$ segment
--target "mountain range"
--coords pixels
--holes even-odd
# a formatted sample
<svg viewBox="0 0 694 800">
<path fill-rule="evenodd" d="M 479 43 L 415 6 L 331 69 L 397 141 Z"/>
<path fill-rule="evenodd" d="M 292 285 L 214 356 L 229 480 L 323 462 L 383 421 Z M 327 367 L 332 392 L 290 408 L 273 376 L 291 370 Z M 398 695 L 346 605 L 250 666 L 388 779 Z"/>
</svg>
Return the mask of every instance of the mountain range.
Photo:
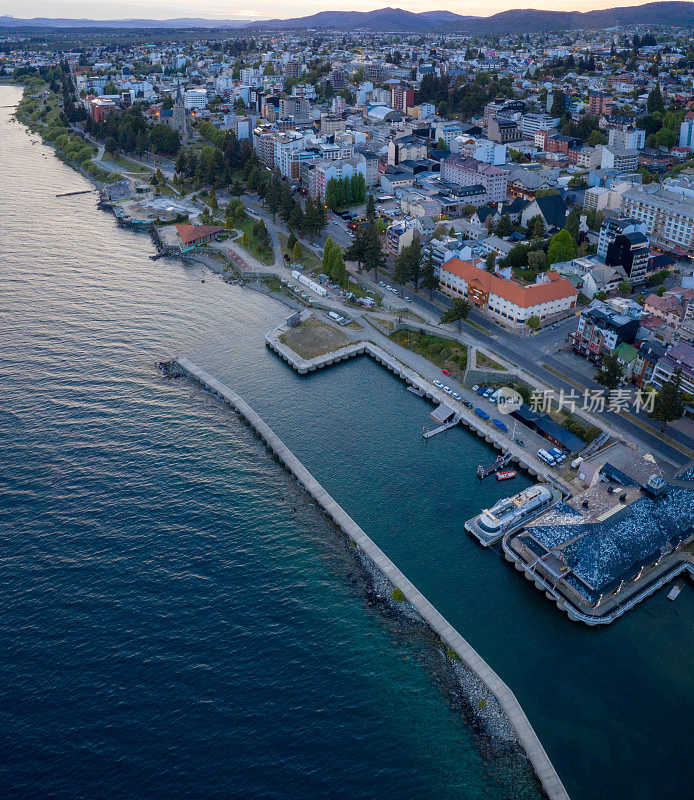
<svg viewBox="0 0 694 800">
<path fill-rule="evenodd" d="M 506 11 L 487 17 L 464 16 L 448 11 L 430 11 L 415 13 L 397 8 L 385 8 L 367 12 L 347 11 L 325 11 L 299 18 L 257 21 L 239 20 L 215 20 L 200 18 L 183 18 L 163 20 L 132 19 L 124 20 L 56 19 L 46 18 L 20 19 L 9 16 L 0 16 L 0 28 L 37 27 L 49 28 L 206 29 L 236 29 L 240 28 L 266 30 L 334 29 L 423 33 L 431 31 L 444 31 L 477 34 L 530 33 L 548 32 L 584 28 L 606 28 L 631 25 L 669 25 L 694 29 L 694 2 L 654 2 L 642 5 L 613 8 L 584 12 L 523 9 Z"/>
</svg>

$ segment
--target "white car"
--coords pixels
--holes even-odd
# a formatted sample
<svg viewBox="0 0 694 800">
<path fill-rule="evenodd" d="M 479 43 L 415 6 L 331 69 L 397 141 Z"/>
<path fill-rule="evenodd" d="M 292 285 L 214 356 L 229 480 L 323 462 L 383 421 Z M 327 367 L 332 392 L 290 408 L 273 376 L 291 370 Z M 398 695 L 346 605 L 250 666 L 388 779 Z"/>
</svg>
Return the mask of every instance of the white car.
<svg viewBox="0 0 694 800">
<path fill-rule="evenodd" d="M 407 295 L 404 299 L 409 303 L 412 302 L 412 298 L 408 296 Z"/>
<path fill-rule="evenodd" d="M 478 386 L 480 385 L 474 385 L 473 384 L 472 391 L 477 392 L 480 387 Z"/>
<path fill-rule="evenodd" d="M 389 285 L 385 285 L 387 286 L 385 287 L 388 291 L 392 291 L 393 289 L 393 287 Z"/>
<path fill-rule="evenodd" d="M 453 392 L 453 398 L 457 401 L 462 401 L 462 397 L 456 392 Z"/>
<path fill-rule="evenodd" d="M 438 388 L 439 388 L 443 389 L 444 387 L 441 381 L 437 380 L 434 380 L 434 385 Z"/>
<path fill-rule="evenodd" d="M 385 282 L 383 281 L 379 281 L 379 284 L 380 286 L 385 288 L 386 286 Z"/>
<path fill-rule="evenodd" d="M 453 394 L 453 390 L 448 386 L 444 386 L 443 389 L 448 395 L 452 395 Z"/>
</svg>

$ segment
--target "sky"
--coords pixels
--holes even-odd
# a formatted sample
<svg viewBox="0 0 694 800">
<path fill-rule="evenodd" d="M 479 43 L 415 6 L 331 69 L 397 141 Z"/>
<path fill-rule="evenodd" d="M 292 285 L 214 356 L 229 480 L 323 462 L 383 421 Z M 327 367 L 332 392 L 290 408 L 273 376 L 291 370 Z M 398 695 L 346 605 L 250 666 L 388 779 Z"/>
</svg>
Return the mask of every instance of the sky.
<svg viewBox="0 0 694 800">
<path fill-rule="evenodd" d="M 118 19 L 136 18 L 165 19 L 184 17 L 220 19 L 256 20 L 299 17 L 325 10 L 341 10 L 370 11 L 388 6 L 401 8 L 415 12 L 443 9 L 465 15 L 486 16 L 514 8 L 531 8 L 564 11 L 568 10 L 585 11 L 602 8 L 643 4 L 637 0 L 468 0 L 464 2 L 452 2 L 444 0 L 342 0 L 295 0 L 289 5 L 281 0 L 241 0 L 237 3 L 220 0 L 110 0 L 92 0 L 85 2 L 68 0 L 0 0 L 0 14 L 23 18 L 40 17 L 61 18 Z"/>
</svg>

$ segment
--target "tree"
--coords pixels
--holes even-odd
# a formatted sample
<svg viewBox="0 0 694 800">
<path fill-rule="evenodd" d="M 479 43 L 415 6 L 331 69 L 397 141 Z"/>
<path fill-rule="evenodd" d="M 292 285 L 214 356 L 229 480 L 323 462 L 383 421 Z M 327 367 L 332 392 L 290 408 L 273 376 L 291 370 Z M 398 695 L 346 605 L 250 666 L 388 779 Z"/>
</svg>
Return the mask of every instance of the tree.
<svg viewBox="0 0 694 800">
<path fill-rule="evenodd" d="M 681 418 L 684 412 L 684 401 L 683 394 L 681 390 L 681 369 L 677 369 L 672 379 L 664 383 L 655 394 L 653 410 L 648 416 L 661 422 L 661 431 L 664 433 L 666 429 L 667 423 Z"/>
<path fill-rule="evenodd" d="M 494 272 L 496 260 L 497 255 L 495 251 L 490 251 L 487 255 L 485 261 L 485 267 L 488 272 Z"/>
<path fill-rule="evenodd" d="M 374 222 L 376 218 L 376 214 L 374 198 L 372 194 L 369 194 L 366 200 L 366 210 L 365 215 L 367 219 L 370 223 Z"/>
<path fill-rule="evenodd" d="M 575 253 L 575 243 L 567 229 L 563 229 L 554 235 L 550 241 L 547 257 L 549 265 L 571 259 Z"/>
<path fill-rule="evenodd" d="M 344 253 L 344 258 L 349 261 L 353 261 L 357 262 L 359 272 L 361 272 L 362 263 L 366 260 L 366 233 L 364 228 L 358 227 L 355 233 L 355 235 L 350 246 Z"/>
<path fill-rule="evenodd" d="M 530 329 L 536 330 L 540 327 L 540 319 L 536 315 L 532 315 L 528 320 L 527 324 Z"/>
<path fill-rule="evenodd" d="M 631 294 L 632 290 L 631 283 L 625 279 L 619 283 L 618 287 L 618 291 L 620 295 L 625 297 Z"/>
<path fill-rule="evenodd" d="M 541 249 L 529 251 L 527 258 L 528 258 L 528 268 L 536 272 L 544 270 L 547 264 L 547 258 L 546 253 Z"/>
<path fill-rule="evenodd" d="M 617 355 L 614 351 L 604 356 L 594 375 L 594 380 L 599 384 L 610 390 L 617 388 L 623 376 L 623 368 Z"/>
<path fill-rule="evenodd" d="M 294 248 L 298 241 L 293 231 L 290 231 L 289 238 L 288 236 L 287 244 L 286 248 L 288 252 L 292 252 Z"/>
<path fill-rule="evenodd" d="M 574 204 L 568 215 L 565 224 L 564 229 L 568 231 L 575 243 L 578 244 L 580 240 L 580 210 L 578 206 Z"/>
<path fill-rule="evenodd" d="M 297 239 L 292 250 L 292 258 L 295 262 L 299 262 L 303 253 L 301 245 Z"/>
<path fill-rule="evenodd" d="M 375 226 L 371 225 L 366 229 L 364 249 L 364 263 L 367 271 L 374 270 L 377 279 L 379 269 L 383 270 L 386 262 L 386 258 L 381 248 L 381 244 L 379 236 Z"/>
<path fill-rule="evenodd" d="M 663 98 L 659 84 L 656 85 L 649 94 L 647 100 L 647 110 L 648 114 L 659 113 L 664 114 L 665 110 Z"/>
<path fill-rule="evenodd" d="M 333 267 L 334 263 L 333 256 L 333 251 L 336 246 L 331 237 L 328 235 L 323 249 L 322 260 L 322 273 L 332 278 L 333 276 Z"/>
<path fill-rule="evenodd" d="M 538 215 L 535 219 L 533 226 L 531 235 L 533 239 L 542 239 L 545 235 L 545 226 L 544 221 L 542 217 Z"/>
<path fill-rule="evenodd" d="M 450 308 L 445 311 L 440 320 L 441 324 L 456 323 L 459 333 L 461 329 L 461 323 L 468 317 L 472 307 L 470 301 L 465 298 L 456 298 Z"/>
<path fill-rule="evenodd" d="M 513 231 L 513 224 L 510 217 L 509 213 L 504 213 L 501 218 L 497 226 L 496 233 L 498 236 L 503 237 L 509 236 Z"/>
<path fill-rule="evenodd" d="M 438 287 L 438 279 L 435 273 L 435 268 L 433 262 L 433 257 L 430 248 L 428 256 L 423 266 L 421 277 L 421 282 L 424 289 L 428 290 L 430 299 L 431 299 L 433 291 Z"/>
<path fill-rule="evenodd" d="M 114 137 L 110 136 L 105 140 L 105 150 L 110 154 L 115 155 L 118 150 L 118 142 Z"/>
<path fill-rule="evenodd" d="M 403 286 L 411 279 L 411 271 L 407 249 L 405 246 L 395 259 L 394 278 L 395 282 Z"/>
</svg>

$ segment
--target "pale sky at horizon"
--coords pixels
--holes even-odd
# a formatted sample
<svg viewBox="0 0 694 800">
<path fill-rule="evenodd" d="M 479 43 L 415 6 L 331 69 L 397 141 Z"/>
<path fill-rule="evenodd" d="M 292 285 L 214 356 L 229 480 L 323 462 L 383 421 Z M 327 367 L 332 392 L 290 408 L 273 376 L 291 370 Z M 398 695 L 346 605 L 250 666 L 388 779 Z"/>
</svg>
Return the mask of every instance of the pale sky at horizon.
<svg viewBox="0 0 694 800">
<path fill-rule="evenodd" d="M 262 0 L 253 3 L 243 0 L 236 3 L 222 0 L 196 0 L 190 3 L 183 0 L 93 0 L 87 3 L 74 0 L 26 0 L 20 3 L 15 0 L 0 0 L 0 15 L 8 15 L 24 19 L 35 17 L 79 19 L 126 19 L 130 18 L 167 19 L 186 17 L 218 19 L 257 20 L 275 18 L 293 18 L 328 10 L 368 11 L 390 6 L 417 12 L 429 10 L 448 10 L 462 15 L 487 16 L 509 9 L 527 8 L 562 11 L 584 11 L 621 6 L 641 5 L 650 0 L 517 0 L 470 0 L 466 2 L 450 3 L 443 0 L 359 0 L 296 0 L 289 6 L 279 0 Z"/>
</svg>

